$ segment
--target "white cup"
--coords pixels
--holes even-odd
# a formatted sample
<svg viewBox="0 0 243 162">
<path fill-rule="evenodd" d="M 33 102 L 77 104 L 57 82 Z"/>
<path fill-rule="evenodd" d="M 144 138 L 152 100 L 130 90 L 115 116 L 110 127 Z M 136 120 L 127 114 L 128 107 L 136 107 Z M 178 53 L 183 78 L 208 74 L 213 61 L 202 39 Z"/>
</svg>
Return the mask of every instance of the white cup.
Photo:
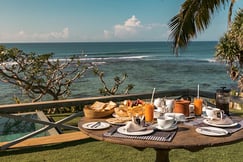
<svg viewBox="0 0 243 162">
<path fill-rule="evenodd" d="M 211 119 L 211 120 L 216 119 L 218 118 L 218 114 L 220 114 L 220 119 L 224 118 L 223 117 L 224 111 L 217 108 L 207 107 L 206 109 L 206 113 L 207 117 Z"/>
<path fill-rule="evenodd" d="M 175 100 L 173 99 L 166 99 L 165 101 L 166 107 L 167 105 L 168 112 L 173 112 L 174 104 Z"/>
<path fill-rule="evenodd" d="M 157 122 L 158 126 L 164 129 L 167 129 L 171 127 L 177 123 L 176 120 L 172 117 L 166 116 L 168 117 L 164 116 L 161 116 L 157 118 Z"/>
<path fill-rule="evenodd" d="M 165 113 L 164 116 L 167 117 L 173 117 L 176 121 L 181 122 L 187 121 L 186 120 L 185 115 L 182 113 Z"/>
</svg>

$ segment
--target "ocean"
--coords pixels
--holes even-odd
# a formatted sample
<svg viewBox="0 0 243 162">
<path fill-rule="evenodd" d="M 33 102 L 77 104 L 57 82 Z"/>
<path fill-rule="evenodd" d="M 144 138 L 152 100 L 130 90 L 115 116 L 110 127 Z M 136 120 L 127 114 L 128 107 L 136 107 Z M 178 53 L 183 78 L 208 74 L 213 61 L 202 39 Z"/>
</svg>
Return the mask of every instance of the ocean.
<svg viewBox="0 0 243 162">
<path fill-rule="evenodd" d="M 189 88 L 196 89 L 199 83 L 201 90 L 216 92 L 214 91 L 223 86 L 229 88 L 234 88 L 238 85 L 229 78 L 226 72 L 226 68 L 224 64 L 217 62 L 214 58 L 216 41 L 206 41 L 204 42 L 191 42 L 186 49 L 181 50 L 177 58 L 173 53 L 170 42 L 104 42 L 58 43 L 9 43 L 1 44 L 8 48 L 16 47 L 22 50 L 26 53 L 34 52 L 37 54 L 54 53 L 54 58 L 65 59 L 74 55 L 82 55 L 81 61 L 90 61 L 97 64 L 100 70 L 104 72 L 107 85 L 113 85 L 113 79 L 116 75 L 121 77 L 123 73 L 127 73 L 128 77 L 124 83 L 120 88 L 118 93 L 123 93 L 124 87 L 131 83 L 135 86 L 129 93 L 152 93 L 153 87 L 158 91 Z M 72 95 L 68 98 L 75 98 L 95 96 L 100 96 L 99 91 L 102 85 L 98 77 L 94 75 L 92 71 L 88 71 L 86 74 L 72 85 Z M 15 103 L 13 96 L 19 97 L 23 96 L 18 88 L 8 84 L 0 82 L 0 92 L 1 104 L 6 104 Z"/>
</svg>

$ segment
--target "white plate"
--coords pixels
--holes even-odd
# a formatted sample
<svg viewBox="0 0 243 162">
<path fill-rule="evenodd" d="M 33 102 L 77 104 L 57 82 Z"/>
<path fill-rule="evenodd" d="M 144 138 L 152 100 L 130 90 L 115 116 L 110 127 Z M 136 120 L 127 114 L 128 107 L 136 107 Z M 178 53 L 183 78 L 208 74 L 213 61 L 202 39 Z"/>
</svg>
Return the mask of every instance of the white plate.
<svg viewBox="0 0 243 162">
<path fill-rule="evenodd" d="M 96 123 L 98 122 L 88 122 L 90 123 L 86 123 L 81 126 L 86 129 L 91 129 L 95 130 L 104 129 L 110 127 L 110 124 L 105 122 L 101 122 L 99 123 L 101 124 L 96 127 L 91 127 Z"/>
<path fill-rule="evenodd" d="M 132 120 L 128 117 L 120 117 L 116 118 L 112 118 L 106 119 L 106 123 L 107 122 L 114 125 L 125 125 L 128 121 Z"/>
<path fill-rule="evenodd" d="M 239 123 L 227 124 L 217 124 L 209 123 L 208 120 L 210 119 L 205 119 L 202 121 L 206 124 L 211 126 L 224 128 L 237 126 L 238 124 Z"/>
<path fill-rule="evenodd" d="M 172 127 L 165 129 L 159 126 L 157 125 L 159 124 L 155 124 L 154 126 L 153 124 L 153 127 L 159 130 L 166 131 L 170 131 L 174 130 L 178 128 L 177 125 L 172 126 Z"/>
<path fill-rule="evenodd" d="M 198 127 L 200 128 L 196 128 L 196 132 L 197 132 L 204 135 L 211 136 L 224 136 L 228 134 L 228 131 L 225 130 L 221 128 L 211 127 Z"/>
<path fill-rule="evenodd" d="M 118 132 L 122 134 L 129 135 L 145 135 L 150 134 L 154 132 L 154 130 L 150 129 L 152 130 L 148 130 L 133 132 L 129 132 L 126 130 L 126 126 L 121 126 L 123 127 L 119 127 L 117 130 L 117 132 Z"/>
</svg>

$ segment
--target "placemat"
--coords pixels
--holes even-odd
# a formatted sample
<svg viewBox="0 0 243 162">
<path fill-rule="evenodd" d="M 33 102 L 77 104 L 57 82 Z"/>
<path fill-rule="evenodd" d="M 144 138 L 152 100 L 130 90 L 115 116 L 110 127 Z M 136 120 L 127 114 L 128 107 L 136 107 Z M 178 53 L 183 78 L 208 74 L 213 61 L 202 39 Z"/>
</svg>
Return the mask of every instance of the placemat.
<svg viewBox="0 0 243 162">
<path fill-rule="evenodd" d="M 124 138 L 135 139 L 144 140 L 159 141 L 164 142 L 168 142 L 172 141 L 177 132 L 177 129 L 172 131 L 167 132 L 155 130 L 152 134 L 146 135 L 136 136 L 138 135 L 125 135 L 118 132 L 112 133 L 109 132 L 115 129 L 114 127 L 112 128 L 107 132 L 103 134 L 105 135 L 103 136 L 109 137 Z"/>
</svg>

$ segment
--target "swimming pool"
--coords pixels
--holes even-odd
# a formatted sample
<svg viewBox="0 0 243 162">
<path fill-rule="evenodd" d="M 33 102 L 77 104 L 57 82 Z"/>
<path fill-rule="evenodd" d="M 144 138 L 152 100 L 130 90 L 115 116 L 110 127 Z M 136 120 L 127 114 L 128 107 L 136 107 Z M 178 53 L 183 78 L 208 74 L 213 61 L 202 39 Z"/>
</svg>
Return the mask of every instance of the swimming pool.
<svg viewBox="0 0 243 162">
<path fill-rule="evenodd" d="M 2 142 L 11 141 L 21 137 L 39 129 L 45 126 L 45 125 L 37 123 L 30 122 L 16 119 L 12 119 L 4 117 L 0 117 L 0 142 Z M 16 114 L 27 118 L 40 119 L 45 121 L 49 121 L 42 111 L 35 111 L 37 112 L 33 112 Z M 33 137 L 35 137 L 50 136 L 48 135 L 58 134 L 58 132 L 54 128 L 49 130 L 38 134 Z"/>
</svg>

